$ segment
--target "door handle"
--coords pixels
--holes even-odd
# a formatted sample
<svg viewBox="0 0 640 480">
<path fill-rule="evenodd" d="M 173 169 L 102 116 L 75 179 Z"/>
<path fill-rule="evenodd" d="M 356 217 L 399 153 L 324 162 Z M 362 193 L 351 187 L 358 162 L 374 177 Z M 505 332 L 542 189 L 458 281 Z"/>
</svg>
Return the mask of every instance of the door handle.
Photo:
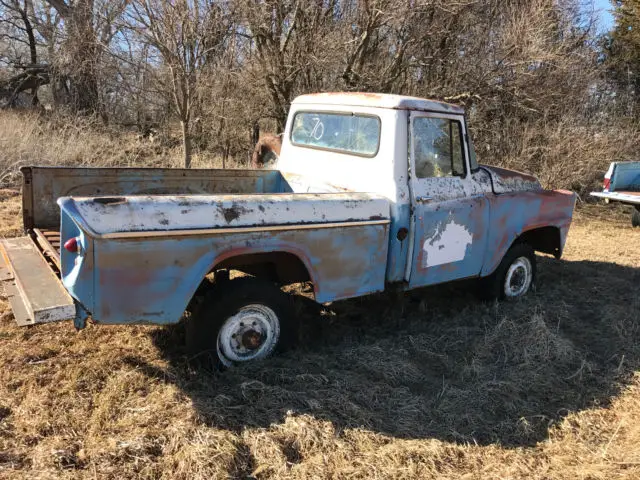
<svg viewBox="0 0 640 480">
<path fill-rule="evenodd" d="M 433 197 L 429 196 L 417 196 L 416 199 L 417 202 L 422 203 L 427 203 L 433 200 Z"/>
</svg>

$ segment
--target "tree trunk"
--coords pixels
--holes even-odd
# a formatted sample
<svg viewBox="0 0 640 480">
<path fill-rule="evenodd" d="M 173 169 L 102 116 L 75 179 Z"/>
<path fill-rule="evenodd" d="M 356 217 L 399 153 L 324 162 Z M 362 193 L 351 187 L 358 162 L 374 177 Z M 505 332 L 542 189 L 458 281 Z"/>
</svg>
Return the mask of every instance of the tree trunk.
<svg viewBox="0 0 640 480">
<path fill-rule="evenodd" d="M 183 148 L 184 168 L 191 168 L 192 146 L 191 142 L 191 138 L 189 134 L 189 125 L 187 121 L 183 120 L 181 122 L 183 141 Z"/>
<path fill-rule="evenodd" d="M 94 0 L 84 0 L 75 3 L 69 26 L 68 51 L 74 53 L 74 63 L 69 65 L 74 106 L 77 112 L 92 113 L 99 113 L 97 71 L 97 61 L 98 51 L 96 35 L 93 26 L 93 16 Z"/>
<path fill-rule="evenodd" d="M 31 65 L 35 66 L 38 62 L 37 53 L 37 46 L 33 29 L 27 10 L 27 4 L 25 0 L 24 4 L 24 8 L 18 8 L 19 13 L 24 24 L 29 43 L 30 59 Z M 38 87 L 36 86 L 31 89 L 32 99 L 32 106 L 39 106 L 38 91 Z"/>
<path fill-rule="evenodd" d="M 98 86 L 98 74 L 97 65 L 100 48 L 98 44 L 94 27 L 94 0 L 77 0 L 71 4 L 61 0 L 46 0 L 49 4 L 53 6 L 64 20 L 67 37 L 64 41 L 60 52 L 55 52 L 54 61 L 56 76 L 69 88 L 60 89 L 55 96 L 59 102 L 70 102 L 72 107 L 76 112 L 88 114 L 100 113 Z"/>
</svg>

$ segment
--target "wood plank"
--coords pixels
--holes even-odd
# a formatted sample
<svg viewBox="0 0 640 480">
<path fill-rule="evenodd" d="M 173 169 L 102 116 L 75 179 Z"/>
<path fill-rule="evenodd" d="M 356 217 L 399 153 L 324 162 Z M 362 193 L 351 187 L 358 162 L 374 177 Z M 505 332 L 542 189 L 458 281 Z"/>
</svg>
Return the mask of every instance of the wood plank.
<svg viewBox="0 0 640 480">
<path fill-rule="evenodd" d="M 62 268 L 61 267 L 59 251 L 51 244 L 48 237 L 38 228 L 34 228 L 33 231 L 36 235 L 36 238 L 39 244 L 42 249 L 50 258 L 54 262 L 58 269 Z"/>
<path fill-rule="evenodd" d="M 45 229 L 41 229 L 42 233 L 49 242 L 54 249 L 59 253 L 60 253 L 61 244 L 60 239 L 60 230 Z"/>
<path fill-rule="evenodd" d="M 0 244 L 5 254 L 5 260 L 13 274 L 16 289 L 29 317 L 33 323 L 42 323 L 72 319 L 75 315 L 75 306 L 73 300 L 35 245 L 30 237 L 20 237 L 16 238 L 0 240 Z M 20 305 L 16 306 L 20 311 Z"/>
</svg>

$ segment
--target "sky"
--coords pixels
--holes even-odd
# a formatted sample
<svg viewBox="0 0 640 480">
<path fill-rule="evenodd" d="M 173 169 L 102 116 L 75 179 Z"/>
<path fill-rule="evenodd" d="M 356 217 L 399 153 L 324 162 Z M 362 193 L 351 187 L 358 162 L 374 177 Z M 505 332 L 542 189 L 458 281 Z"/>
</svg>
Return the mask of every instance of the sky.
<svg viewBox="0 0 640 480">
<path fill-rule="evenodd" d="M 609 0 L 595 0 L 594 2 L 596 10 L 598 11 L 600 18 L 600 29 L 604 31 L 610 30 L 613 25 L 614 21 L 613 17 L 610 11 L 614 8 Z"/>
</svg>

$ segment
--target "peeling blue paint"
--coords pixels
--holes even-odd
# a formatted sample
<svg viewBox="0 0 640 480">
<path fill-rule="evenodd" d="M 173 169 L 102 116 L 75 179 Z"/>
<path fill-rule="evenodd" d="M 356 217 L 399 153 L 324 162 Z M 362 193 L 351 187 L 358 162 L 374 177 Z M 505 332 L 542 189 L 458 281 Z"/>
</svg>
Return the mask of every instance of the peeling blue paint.
<svg viewBox="0 0 640 480">
<path fill-rule="evenodd" d="M 95 299 L 91 295 L 92 289 L 72 282 L 72 277 L 66 275 L 66 284 L 75 297 L 91 310 L 94 320 L 106 323 L 173 323 L 178 321 L 203 278 L 220 261 L 231 256 L 254 253 L 287 252 L 294 254 L 306 265 L 314 281 L 317 301 L 322 303 L 369 294 L 384 290 L 388 231 L 388 225 L 370 225 L 334 229 L 321 228 L 296 231 L 251 233 L 211 237 L 203 236 L 179 238 L 121 239 L 93 240 L 94 261 L 92 270 Z M 83 268 L 77 277 L 87 281 Z M 167 252 L 181 252 L 173 256 Z"/>
<path fill-rule="evenodd" d="M 487 243 L 489 224 L 489 202 L 484 196 L 473 198 L 463 198 L 426 204 L 418 204 L 415 208 L 415 230 L 416 234 L 409 287 L 413 288 L 441 283 L 479 275 L 482 268 Z M 432 245 L 439 240 L 438 235 L 442 235 L 452 225 L 462 226 L 469 234 L 471 239 L 458 261 L 451 261 L 433 266 L 428 266 L 427 253 L 424 248 L 425 242 Z M 451 244 L 445 247 L 452 248 Z"/>
<path fill-rule="evenodd" d="M 640 162 L 615 162 L 610 182 L 610 191 L 612 192 L 621 190 L 640 191 Z"/>
</svg>

